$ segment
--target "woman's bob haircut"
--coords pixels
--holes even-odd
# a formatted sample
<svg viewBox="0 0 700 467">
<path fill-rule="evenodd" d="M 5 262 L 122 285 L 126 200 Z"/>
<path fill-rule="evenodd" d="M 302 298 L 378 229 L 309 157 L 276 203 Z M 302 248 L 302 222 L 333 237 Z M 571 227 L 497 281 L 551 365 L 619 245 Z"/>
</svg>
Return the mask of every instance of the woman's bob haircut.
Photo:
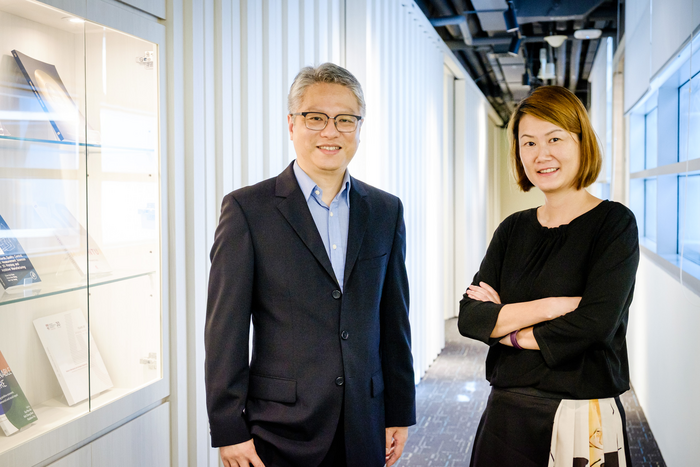
<svg viewBox="0 0 700 467">
<path fill-rule="evenodd" d="M 543 86 L 536 89 L 527 97 L 520 102 L 513 112 L 508 125 L 508 135 L 510 146 L 510 156 L 515 179 L 522 191 L 527 192 L 534 186 L 525 173 L 520 156 L 518 135 L 520 121 L 524 115 L 529 115 L 549 122 L 572 134 L 576 134 L 579 140 L 580 162 L 579 170 L 573 184 L 577 190 L 590 186 L 597 178 L 600 172 L 602 164 L 602 156 L 599 142 L 589 120 L 587 112 L 580 100 L 569 90 L 560 86 Z"/>
</svg>

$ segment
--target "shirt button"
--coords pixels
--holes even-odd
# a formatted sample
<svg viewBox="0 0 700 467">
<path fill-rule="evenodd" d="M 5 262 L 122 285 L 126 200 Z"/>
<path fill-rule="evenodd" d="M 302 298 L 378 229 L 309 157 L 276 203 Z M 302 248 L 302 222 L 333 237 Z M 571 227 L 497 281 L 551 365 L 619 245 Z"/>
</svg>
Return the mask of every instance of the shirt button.
<svg viewBox="0 0 700 467">
<path fill-rule="evenodd" d="M 333 212 L 330 212 L 330 217 L 333 217 Z"/>
<path fill-rule="evenodd" d="M 320 195 L 320 191 L 318 190 L 316 190 L 315 193 L 316 195 Z"/>
<path fill-rule="evenodd" d="M 334 244 L 332 247 L 334 250 L 337 249 L 337 246 Z"/>
<path fill-rule="evenodd" d="M 341 337 L 343 340 L 347 340 L 349 337 L 349 332 L 345 330 L 344 329 L 341 333 Z"/>
<path fill-rule="evenodd" d="M 344 382 L 344 378 L 342 377 L 337 377 L 335 381 L 335 384 L 338 386 L 343 386 Z"/>
<path fill-rule="evenodd" d="M 338 299 L 340 299 L 342 294 L 341 294 L 340 290 L 334 290 L 332 293 L 332 297 L 337 300 Z"/>
</svg>

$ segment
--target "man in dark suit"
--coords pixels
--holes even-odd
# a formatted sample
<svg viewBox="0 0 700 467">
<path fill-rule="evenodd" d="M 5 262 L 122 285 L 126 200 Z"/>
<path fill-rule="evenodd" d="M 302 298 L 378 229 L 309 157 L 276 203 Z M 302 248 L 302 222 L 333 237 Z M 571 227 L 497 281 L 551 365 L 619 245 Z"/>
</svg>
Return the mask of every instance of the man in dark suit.
<svg viewBox="0 0 700 467">
<path fill-rule="evenodd" d="M 212 261 L 205 333 L 207 401 L 213 447 L 219 447 L 224 466 L 377 467 L 394 465 L 403 452 L 409 426 L 415 424 L 415 391 L 410 342 L 408 281 L 405 266 L 405 230 L 401 200 L 349 176 L 346 168 L 357 150 L 365 104 L 359 82 L 346 69 L 327 63 L 317 68 L 305 67 L 290 88 L 288 125 L 298 159 L 277 177 L 232 192 L 223 199 L 221 217 L 211 254 Z M 253 326 L 253 350 L 249 361 L 249 334 L 251 315 Z"/>
</svg>

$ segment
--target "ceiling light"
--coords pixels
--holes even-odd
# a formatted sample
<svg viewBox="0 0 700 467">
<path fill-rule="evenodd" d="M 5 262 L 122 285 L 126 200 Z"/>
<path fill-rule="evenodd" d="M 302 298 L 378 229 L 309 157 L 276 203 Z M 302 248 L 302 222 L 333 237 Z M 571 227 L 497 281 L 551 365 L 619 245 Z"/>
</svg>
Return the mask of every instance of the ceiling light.
<svg viewBox="0 0 700 467">
<path fill-rule="evenodd" d="M 508 1 L 508 9 L 503 12 L 503 14 L 506 26 L 506 30 L 510 33 L 519 30 L 519 27 L 514 7 L 512 1 Z"/>
<path fill-rule="evenodd" d="M 560 47 L 566 40 L 568 37 L 565 35 L 552 35 L 544 37 L 544 40 L 553 47 L 556 48 Z"/>
<path fill-rule="evenodd" d="M 601 36 L 602 32 L 600 29 L 582 29 L 574 32 L 574 37 L 581 40 L 592 39 L 597 39 Z"/>
<path fill-rule="evenodd" d="M 86 21 L 84 20 L 79 18 L 73 17 L 65 17 L 61 19 L 74 23 L 83 23 Z"/>
<path fill-rule="evenodd" d="M 508 54 L 512 55 L 513 56 L 518 56 L 520 47 L 521 39 L 519 35 L 515 35 L 511 40 L 511 41 L 508 48 Z"/>
</svg>

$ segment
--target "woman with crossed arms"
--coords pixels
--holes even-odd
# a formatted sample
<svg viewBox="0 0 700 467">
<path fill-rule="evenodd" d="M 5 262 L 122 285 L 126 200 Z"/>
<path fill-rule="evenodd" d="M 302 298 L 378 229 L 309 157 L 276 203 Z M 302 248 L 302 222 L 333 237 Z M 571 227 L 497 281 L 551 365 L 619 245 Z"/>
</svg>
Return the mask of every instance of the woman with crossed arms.
<svg viewBox="0 0 700 467">
<path fill-rule="evenodd" d="M 600 147 L 583 105 L 573 93 L 560 86 L 539 87 L 516 107 L 508 126 L 511 156 L 517 181 L 523 192 L 535 186 L 545 194 L 545 205 L 508 216 L 496 230 L 479 270 L 460 303 L 459 326 L 460 334 L 490 344 L 485 371 L 492 389 L 475 438 L 471 462 L 472 467 L 524 467 L 631 466 L 625 427 L 625 415 L 618 396 L 629 389 L 629 371 L 625 336 L 639 258 L 638 235 L 634 214 L 622 204 L 598 199 L 584 189 L 596 181 L 602 162 Z"/>
</svg>

